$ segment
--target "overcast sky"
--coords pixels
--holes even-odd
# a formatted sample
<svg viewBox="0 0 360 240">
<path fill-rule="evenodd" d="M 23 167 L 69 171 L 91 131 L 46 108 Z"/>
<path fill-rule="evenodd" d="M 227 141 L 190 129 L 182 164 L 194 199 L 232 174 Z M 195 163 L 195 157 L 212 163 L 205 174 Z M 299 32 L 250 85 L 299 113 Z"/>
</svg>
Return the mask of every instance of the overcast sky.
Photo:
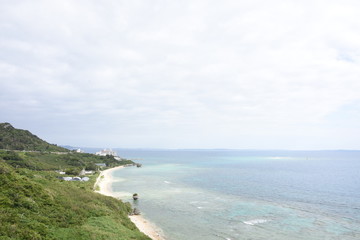
<svg viewBox="0 0 360 240">
<path fill-rule="evenodd" d="M 149 148 L 219 148 L 258 149 L 360 149 L 360 0 L 232 0 L 227 1 L 173 0 L 92 1 L 88 0 L 34 1 L 0 0 L 0 122 L 9 122 L 17 128 L 26 129 L 52 143 L 65 145 L 96 147 Z"/>
</svg>

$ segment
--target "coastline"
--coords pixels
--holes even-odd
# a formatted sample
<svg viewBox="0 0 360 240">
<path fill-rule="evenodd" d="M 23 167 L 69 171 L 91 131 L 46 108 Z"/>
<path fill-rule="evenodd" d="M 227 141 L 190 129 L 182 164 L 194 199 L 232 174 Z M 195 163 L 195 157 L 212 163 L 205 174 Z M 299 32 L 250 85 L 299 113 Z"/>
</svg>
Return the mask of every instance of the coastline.
<svg viewBox="0 0 360 240">
<path fill-rule="evenodd" d="M 97 179 L 94 185 L 95 192 L 99 193 L 103 195 L 110 196 L 116 198 L 118 198 L 114 192 L 112 191 L 111 186 L 114 179 L 113 178 L 112 173 L 116 170 L 123 168 L 125 167 L 123 166 L 120 166 L 112 168 L 100 172 L 100 174 Z M 143 216 L 139 215 L 133 215 L 128 218 L 135 224 L 138 229 L 149 237 L 153 240 L 165 240 L 165 239 L 162 235 L 161 230 L 152 223 L 145 219 Z M 96 189 L 98 188 L 99 190 Z"/>
</svg>

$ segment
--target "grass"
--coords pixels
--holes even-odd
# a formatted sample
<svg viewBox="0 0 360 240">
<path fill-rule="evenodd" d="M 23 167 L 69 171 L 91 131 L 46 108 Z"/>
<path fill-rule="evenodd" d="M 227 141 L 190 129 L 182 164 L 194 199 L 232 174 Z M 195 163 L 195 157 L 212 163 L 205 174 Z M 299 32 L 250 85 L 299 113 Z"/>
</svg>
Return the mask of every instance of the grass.
<svg viewBox="0 0 360 240">
<path fill-rule="evenodd" d="M 37 171 L 25 168 L 14 167 L 6 162 L 21 162 L 18 158 L 22 159 L 25 157 L 8 153 L 0 157 L 0 239 L 105 239 L 109 240 L 114 239 L 150 239 L 139 231 L 129 219 L 128 214 L 131 210 L 130 204 L 122 201 L 93 192 L 93 185 L 97 175 L 92 176 L 90 182 L 70 182 L 58 180 L 56 172 L 50 171 Z M 25 164 L 32 164 L 31 161 Z"/>
<path fill-rule="evenodd" d="M 0 123 L 0 149 L 8 149 L 0 151 L 0 240 L 17 239 L 21 240 L 86 239 L 102 239 L 107 240 L 129 239 L 150 240 L 147 236 L 140 232 L 127 216 L 132 210 L 130 205 L 114 198 L 95 193 L 93 187 L 98 174 L 91 176 L 89 182 L 72 182 L 59 180 L 60 175 L 53 170 L 64 170 L 67 174 L 76 175 L 83 169 L 92 170 L 97 170 L 97 163 L 105 163 L 107 167 L 112 167 L 134 163 L 129 160 L 118 161 L 112 156 L 97 156 L 92 154 L 76 153 L 46 142 L 26 130 L 16 129 L 8 123 Z"/>
</svg>

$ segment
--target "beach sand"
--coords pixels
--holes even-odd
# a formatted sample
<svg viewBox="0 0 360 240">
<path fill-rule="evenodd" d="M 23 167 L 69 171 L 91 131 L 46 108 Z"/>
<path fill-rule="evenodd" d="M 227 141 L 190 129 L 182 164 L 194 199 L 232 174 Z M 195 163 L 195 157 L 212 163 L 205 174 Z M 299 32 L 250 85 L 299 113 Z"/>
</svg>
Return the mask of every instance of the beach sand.
<svg viewBox="0 0 360 240">
<path fill-rule="evenodd" d="M 111 186 L 114 179 L 113 179 L 112 175 L 113 171 L 117 170 L 121 168 L 125 168 L 122 166 L 121 166 L 113 168 L 102 171 L 97 179 L 95 184 L 94 186 L 95 192 L 108 196 L 111 196 L 117 198 L 119 197 L 113 192 Z M 139 230 L 154 240 L 166 240 L 163 236 L 162 231 L 152 223 L 150 222 L 140 215 L 132 215 L 134 216 L 129 216 L 130 220 L 136 225 Z"/>
</svg>

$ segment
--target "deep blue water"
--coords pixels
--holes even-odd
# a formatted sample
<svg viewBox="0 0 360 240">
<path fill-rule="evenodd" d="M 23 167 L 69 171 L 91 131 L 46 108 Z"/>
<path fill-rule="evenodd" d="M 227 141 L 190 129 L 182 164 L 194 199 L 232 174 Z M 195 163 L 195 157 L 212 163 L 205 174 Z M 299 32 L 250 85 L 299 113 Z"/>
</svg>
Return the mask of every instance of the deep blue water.
<svg viewBox="0 0 360 240">
<path fill-rule="evenodd" d="M 190 239 L 360 239 L 360 151 L 247 151 L 225 150 L 136 150 L 116 149 L 122 157 L 133 159 L 143 164 L 143 168 L 128 168 L 117 171 L 113 175 L 120 181 L 113 183 L 113 189 L 126 200 L 131 201 L 131 194 L 137 192 L 140 196 L 140 200 L 133 204 L 140 209 L 146 217 L 162 228 L 167 238 L 171 240 Z"/>
</svg>

